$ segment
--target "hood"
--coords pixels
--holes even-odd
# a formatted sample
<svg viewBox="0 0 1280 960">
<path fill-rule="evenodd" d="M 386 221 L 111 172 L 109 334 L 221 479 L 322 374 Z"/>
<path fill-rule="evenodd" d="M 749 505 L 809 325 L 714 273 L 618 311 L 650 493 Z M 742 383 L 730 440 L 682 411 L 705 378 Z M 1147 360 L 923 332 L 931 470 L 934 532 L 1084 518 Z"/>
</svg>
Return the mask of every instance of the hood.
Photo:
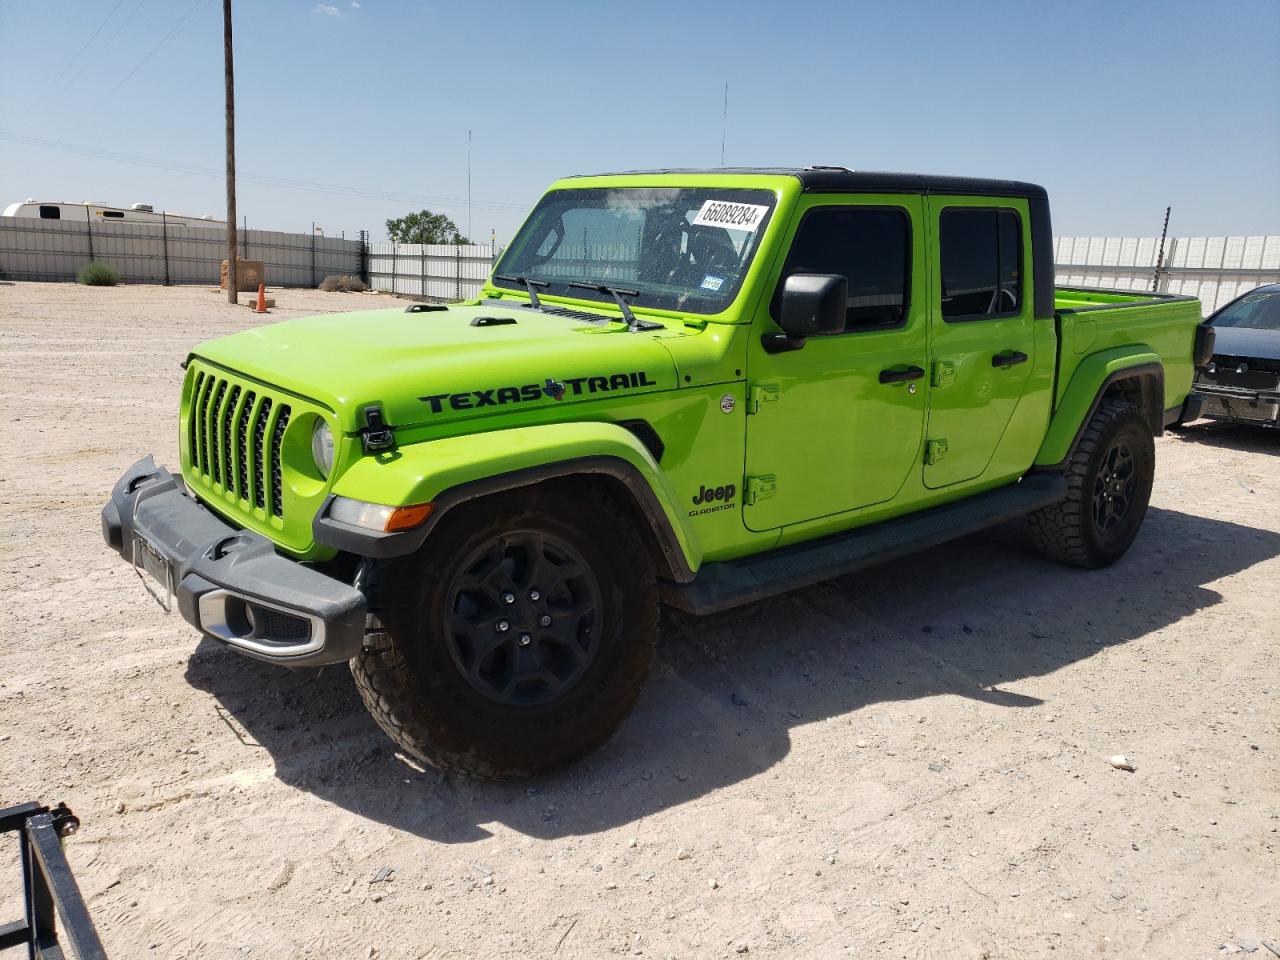
<svg viewBox="0 0 1280 960">
<path fill-rule="evenodd" d="M 1214 325 L 1215 343 L 1214 350 L 1215 354 L 1235 357 L 1280 360 L 1280 331 L 1247 327 L 1223 326 Z"/>
<path fill-rule="evenodd" d="M 598 325 L 582 319 L 527 309 L 486 305 L 461 305 L 410 313 L 403 308 L 345 313 L 295 319 L 246 331 L 197 346 L 194 355 L 333 409 L 342 432 L 358 430 L 360 412 L 367 404 L 381 403 L 386 421 L 395 428 L 435 423 L 542 405 L 584 402 L 614 395 L 674 389 L 678 382 L 672 358 L 660 340 L 691 335 L 678 327 L 632 333 L 617 323 Z"/>
</svg>

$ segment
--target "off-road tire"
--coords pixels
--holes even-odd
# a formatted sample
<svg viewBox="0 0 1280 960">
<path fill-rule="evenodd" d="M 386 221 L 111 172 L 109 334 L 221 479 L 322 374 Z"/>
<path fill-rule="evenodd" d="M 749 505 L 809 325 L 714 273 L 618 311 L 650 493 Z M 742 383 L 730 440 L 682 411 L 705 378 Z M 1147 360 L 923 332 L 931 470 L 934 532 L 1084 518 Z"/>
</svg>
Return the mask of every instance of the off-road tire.
<svg viewBox="0 0 1280 960">
<path fill-rule="evenodd" d="M 408 754 L 439 769 L 487 779 L 512 779 L 530 776 L 577 760 L 606 741 L 630 712 L 648 675 L 657 634 L 658 603 L 654 569 L 646 543 L 619 504 L 596 484 L 576 483 L 526 488 L 460 505 L 443 516 L 418 555 L 376 563 L 363 584 L 370 601 L 365 648 L 350 664 L 357 688 L 378 725 Z M 531 537 L 539 530 L 544 543 L 554 540 L 577 552 L 598 588 L 599 626 L 582 628 L 594 639 L 594 653 L 569 687 L 543 703 L 496 702 L 469 680 L 458 650 L 469 641 L 452 638 L 447 624 L 461 584 L 475 582 L 474 570 L 460 570 L 470 556 L 496 542 L 500 552 L 512 537 Z M 502 656 L 545 656 L 541 639 L 531 646 Z"/>
<path fill-rule="evenodd" d="M 1073 566 L 1092 569 L 1108 566 L 1124 555 L 1138 534 L 1148 505 L 1154 476 L 1154 443 L 1149 422 L 1140 408 L 1125 400 L 1103 399 L 1093 414 L 1067 464 L 1068 494 L 1062 501 L 1030 514 L 1030 529 L 1035 546 L 1048 557 Z M 1108 495 L 1125 498 L 1124 512 L 1117 517 L 1107 516 L 1107 522 L 1116 521 L 1107 529 L 1099 521 L 1099 509 L 1106 511 L 1114 500 L 1099 502 L 1096 498 Z M 1132 474 L 1117 478 L 1114 471 L 1118 451 L 1127 451 L 1127 459 L 1132 465 Z"/>
</svg>

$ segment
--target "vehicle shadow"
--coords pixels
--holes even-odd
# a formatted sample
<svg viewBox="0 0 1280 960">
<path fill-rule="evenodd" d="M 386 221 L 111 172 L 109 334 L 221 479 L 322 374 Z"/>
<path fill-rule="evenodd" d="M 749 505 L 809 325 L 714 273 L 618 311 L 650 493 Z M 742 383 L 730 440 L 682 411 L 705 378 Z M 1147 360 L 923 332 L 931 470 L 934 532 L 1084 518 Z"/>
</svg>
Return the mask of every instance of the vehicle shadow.
<svg viewBox="0 0 1280 960">
<path fill-rule="evenodd" d="M 1280 430 L 1256 425 L 1241 424 L 1225 421 L 1201 420 L 1187 424 L 1174 435 L 1179 441 L 1252 452 L 1275 454 L 1280 453 Z"/>
<path fill-rule="evenodd" d="M 346 668 L 331 668 L 315 679 L 241 657 L 210 641 L 202 642 L 187 663 L 188 682 L 212 694 L 233 735 L 270 752 L 280 780 L 364 817 L 440 842 L 466 842 L 489 836 L 481 824 L 497 822 L 532 837 L 549 838 L 590 833 L 624 824 L 761 773 L 789 754 L 791 727 L 840 716 L 877 703 L 954 694 L 1013 709 L 1035 709 L 1043 702 L 1007 688 L 1158 630 L 1222 599 L 1205 585 L 1280 554 L 1280 534 L 1169 510 L 1151 509 L 1139 540 L 1125 559 L 1109 570 L 1084 572 L 1045 561 L 1029 547 L 1020 524 L 1011 524 L 860 573 L 702 620 L 666 612 L 655 671 L 634 714 L 604 749 L 563 772 L 522 783 L 486 783 L 448 776 L 407 764 L 366 714 Z"/>
</svg>

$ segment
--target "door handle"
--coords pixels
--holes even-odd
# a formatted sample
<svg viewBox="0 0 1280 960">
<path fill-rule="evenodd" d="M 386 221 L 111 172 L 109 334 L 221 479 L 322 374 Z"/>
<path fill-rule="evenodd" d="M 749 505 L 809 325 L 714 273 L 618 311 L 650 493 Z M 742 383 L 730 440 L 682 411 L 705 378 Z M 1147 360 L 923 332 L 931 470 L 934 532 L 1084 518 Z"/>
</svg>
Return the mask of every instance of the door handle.
<svg viewBox="0 0 1280 960">
<path fill-rule="evenodd" d="M 1018 351 L 1006 351 L 992 357 L 991 363 L 993 367 L 1007 367 L 1012 366 L 1026 362 L 1028 359 L 1028 354 Z"/>
<path fill-rule="evenodd" d="M 879 383 L 886 384 L 913 381 L 924 377 L 925 373 L 924 369 L 915 365 L 900 369 L 890 369 L 882 370 L 879 374 Z"/>
</svg>

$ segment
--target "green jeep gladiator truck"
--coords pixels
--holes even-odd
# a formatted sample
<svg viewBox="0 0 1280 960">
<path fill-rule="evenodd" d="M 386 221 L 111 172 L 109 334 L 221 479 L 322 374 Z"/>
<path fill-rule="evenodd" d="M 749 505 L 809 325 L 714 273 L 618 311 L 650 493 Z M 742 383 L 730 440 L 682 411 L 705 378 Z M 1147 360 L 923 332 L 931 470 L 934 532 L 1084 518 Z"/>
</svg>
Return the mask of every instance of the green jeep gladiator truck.
<svg viewBox="0 0 1280 960">
<path fill-rule="evenodd" d="M 1031 183 L 813 168 L 644 172 L 562 179 L 549 188 L 505 251 L 477 300 L 294 319 L 202 343 L 187 357 L 179 418 L 180 474 L 144 459 L 124 472 L 103 512 L 104 538 L 202 633 L 250 656 L 301 668 L 349 661 L 363 699 L 381 726 L 409 754 L 442 768 L 490 778 L 528 775 L 576 759 L 606 740 L 632 708 L 651 665 L 661 601 L 700 615 L 752 602 L 1023 515 L 1041 551 L 1074 567 L 1101 568 L 1121 557 L 1139 532 L 1152 486 L 1155 435 L 1182 416 L 1196 366 L 1213 352 L 1193 298 L 1055 288 L 1047 193 Z"/>
</svg>

